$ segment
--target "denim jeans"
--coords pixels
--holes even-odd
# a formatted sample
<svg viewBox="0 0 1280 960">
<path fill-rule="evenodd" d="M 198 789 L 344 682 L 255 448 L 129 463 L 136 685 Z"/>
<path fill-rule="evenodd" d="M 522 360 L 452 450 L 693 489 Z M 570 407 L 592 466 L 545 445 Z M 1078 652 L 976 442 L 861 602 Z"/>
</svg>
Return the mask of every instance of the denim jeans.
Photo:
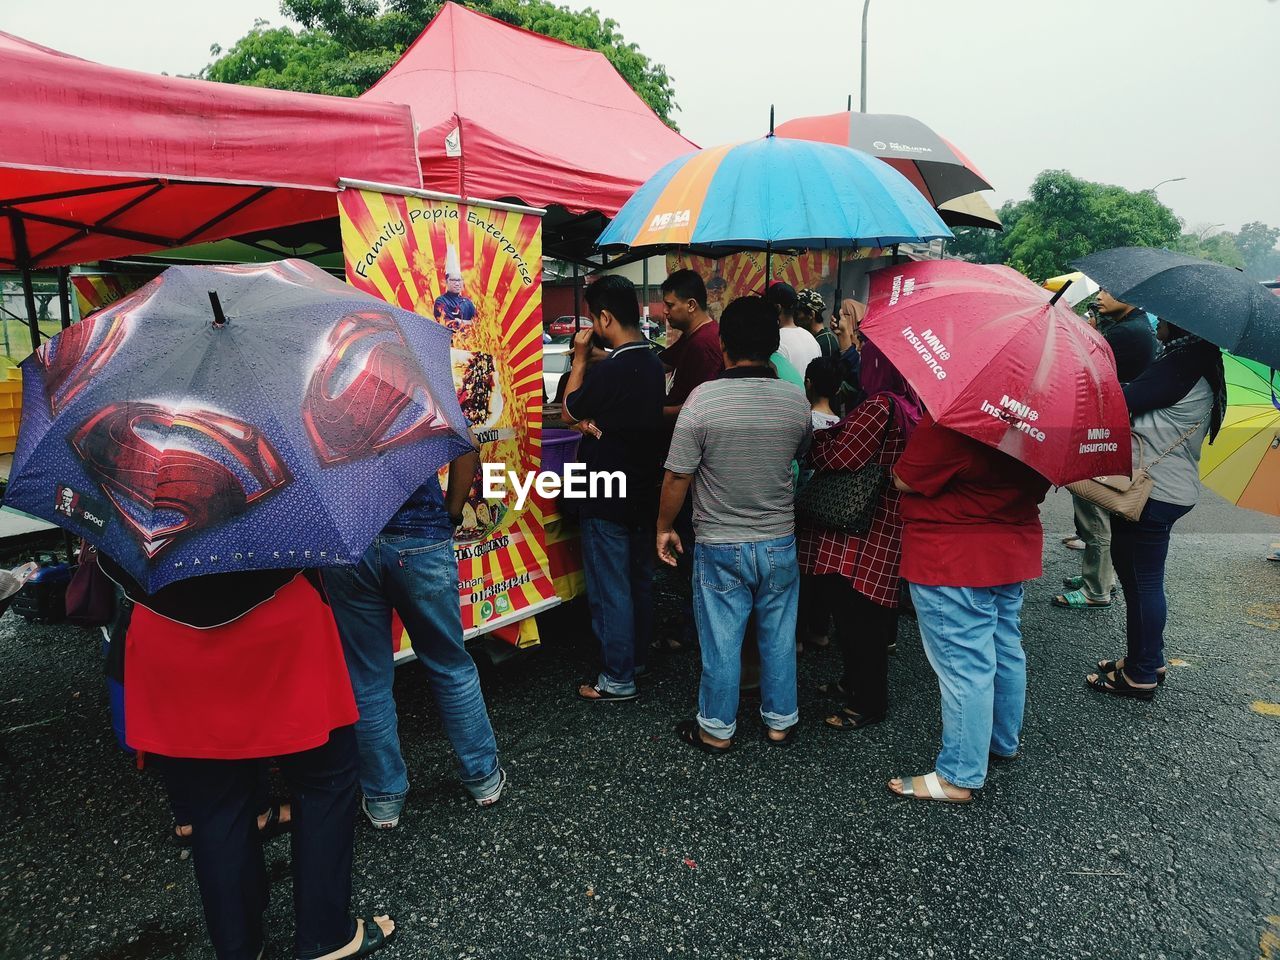
<svg viewBox="0 0 1280 960">
<path fill-rule="evenodd" d="M 1165 568 L 1172 526 L 1193 508 L 1152 499 L 1148 501 L 1137 523 L 1119 517 L 1113 518 L 1111 547 L 1112 559 L 1125 597 L 1127 646 L 1124 668 L 1125 675 L 1134 683 L 1147 684 L 1156 682 L 1158 669 L 1164 665 L 1164 629 L 1167 618 L 1165 586 Z"/>
<path fill-rule="evenodd" d="M 761 716 L 767 727 L 784 731 L 798 722 L 795 638 L 799 576 L 794 535 L 779 539 L 734 544 L 697 542 L 694 555 L 694 611 L 701 644 L 702 660 L 698 722 L 709 735 L 721 739 L 732 738 L 736 730 L 743 637 L 749 615 L 755 613 L 761 665 Z"/>
<path fill-rule="evenodd" d="M 978 789 L 985 784 L 989 752 L 1008 757 L 1017 754 L 1025 704 L 1026 662 L 1021 642 L 1020 613 L 1023 602 L 1023 584 L 1017 583 L 993 587 L 940 587 L 909 584 L 927 657 L 939 680 L 943 728 L 942 746 L 935 769 L 942 778 L 959 787 Z"/>
<path fill-rule="evenodd" d="M 356 565 L 323 568 L 323 576 L 341 638 L 360 716 L 355 726 L 360 756 L 360 782 L 366 800 L 388 817 L 397 814 L 408 791 L 407 773 L 400 749 L 396 708 L 393 696 L 394 655 L 391 621 L 393 609 L 400 615 L 417 657 L 428 673 L 429 685 L 440 712 L 444 729 L 457 755 L 461 782 L 474 798 L 491 794 L 500 783 L 496 742 L 487 713 L 476 666 L 463 644 L 456 560 L 450 540 L 435 542 L 406 535 L 379 535 Z"/>
<path fill-rule="evenodd" d="M 609 693 L 627 695 L 636 692 L 636 670 L 646 665 L 653 629 L 652 584 L 655 535 L 650 523 L 624 524 L 600 518 L 583 518 L 580 522 L 585 577 L 593 630 L 601 648 L 603 667 L 597 682 L 598 688 Z"/>
</svg>

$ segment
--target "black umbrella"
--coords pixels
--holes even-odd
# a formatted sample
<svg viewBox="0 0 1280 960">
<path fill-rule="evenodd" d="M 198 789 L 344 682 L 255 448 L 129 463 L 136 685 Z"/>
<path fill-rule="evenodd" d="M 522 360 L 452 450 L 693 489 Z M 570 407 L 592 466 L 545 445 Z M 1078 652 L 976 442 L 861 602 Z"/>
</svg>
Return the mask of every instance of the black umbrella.
<svg viewBox="0 0 1280 960">
<path fill-rule="evenodd" d="M 1124 247 L 1089 255 L 1070 264 L 1091 278 L 1116 299 L 1156 315 L 1239 356 L 1247 357 L 1274 368 L 1280 368 L 1280 299 L 1236 269 L 1164 249 L 1139 247 Z"/>
</svg>

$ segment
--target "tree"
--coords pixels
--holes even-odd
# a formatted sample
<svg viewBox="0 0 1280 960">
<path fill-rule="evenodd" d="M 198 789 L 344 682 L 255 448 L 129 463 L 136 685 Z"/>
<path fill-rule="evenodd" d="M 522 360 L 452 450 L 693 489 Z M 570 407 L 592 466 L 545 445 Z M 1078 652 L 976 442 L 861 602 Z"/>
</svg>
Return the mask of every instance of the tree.
<svg viewBox="0 0 1280 960">
<path fill-rule="evenodd" d="M 1280 228 L 1272 228 L 1260 222 L 1252 222 L 1243 225 L 1235 240 L 1241 252 L 1246 275 L 1259 281 L 1280 279 L 1280 251 L 1276 247 L 1277 240 L 1280 240 Z"/>
<path fill-rule="evenodd" d="M 1152 191 L 1132 192 L 1119 187 L 1078 179 L 1065 170 L 1044 170 L 1032 184 L 1029 200 L 1006 204 L 999 210 L 1006 229 L 989 240 L 976 243 L 973 258 L 1010 264 L 1038 282 L 1071 270 L 1070 262 L 1093 252 L 1121 246 L 1174 246 L 1181 236 L 1181 223 L 1169 209 L 1159 202 Z"/>
<path fill-rule="evenodd" d="M 1244 258 L 1238 245 L 1236 236 L 1228 232 L 1213 233 L 1213 226 L 1204 225 L 1182 234 L 1174 249 L 1187 254 L 1240 269 L 1244 266 Z"/>
<path fill-rule="evenodd" d="M 396 61 L 443 5 L 441 0 L 282 0 L 281 13 L 297 22 L 302 28 L 271 27 L 264 21 L 256 21 L 250 31 L 225 52 L 215 44 L 210 51 L 214 59 L 199 74 L 209 80 L 355 97 L 373 85 Z M 676 107 L 673 83 L 664 66 L 650 61 L 635 44 L 626 42 L 613 19 L 600 17 L 593 9 L 575 11 L 546 0 L 459 0 L 464 6 L 522 28 L 604 54 L 633 89 L 673 129 L 672 112 Z"/>
</svg>

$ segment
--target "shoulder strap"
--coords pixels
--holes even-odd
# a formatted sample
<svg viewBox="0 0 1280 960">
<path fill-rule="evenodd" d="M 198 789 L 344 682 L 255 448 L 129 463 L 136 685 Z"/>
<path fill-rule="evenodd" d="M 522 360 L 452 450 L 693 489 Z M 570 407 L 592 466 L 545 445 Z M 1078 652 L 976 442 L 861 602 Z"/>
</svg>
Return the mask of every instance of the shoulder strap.
<svg viewBox="0 0 1280 960">
<path fill-rule="evenodd" d="M 1172 445 L 1161 454 L 1150 466 L 1153 467 L 1159 463 L 1176 449 L 1184 444 L 1194 432 L 1198 430 L 1208 418 L 1211 414 L 1207 414 L 1189 429 Z"/>
</svg>

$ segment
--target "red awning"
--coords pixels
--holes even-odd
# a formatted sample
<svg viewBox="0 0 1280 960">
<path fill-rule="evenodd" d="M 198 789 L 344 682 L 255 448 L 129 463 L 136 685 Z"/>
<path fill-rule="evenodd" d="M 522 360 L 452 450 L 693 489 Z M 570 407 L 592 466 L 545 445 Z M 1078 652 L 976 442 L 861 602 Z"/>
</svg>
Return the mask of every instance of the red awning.
<svg viewBox="0 0 1280 960">
<path fill-rule="evenodd" d="M 425 188 L 484 199 L 511 199 L 541 207 L 558 205 L 578 214 L 596 210 L 612 217 L 638 187 L 668 161 L 697 147 L 664 124 L 622 78 L 603 55 L 517 28 L 448 2 L 398 62 L 362 99 L 409 104 L 420 127 L 419 146 Z"/>
<path fill-rule="evenodd" d="M 152 75 L 96 64 L 0 32 L 0 114 L 5 120 L 0 144 L 0 222 L 0 266 L 52 267 L 186 245 L 335 215 L 338 178 L 358 178 L 417 188 L 421 185 L 410 111 L 404 106 Z"/>
</svg>

